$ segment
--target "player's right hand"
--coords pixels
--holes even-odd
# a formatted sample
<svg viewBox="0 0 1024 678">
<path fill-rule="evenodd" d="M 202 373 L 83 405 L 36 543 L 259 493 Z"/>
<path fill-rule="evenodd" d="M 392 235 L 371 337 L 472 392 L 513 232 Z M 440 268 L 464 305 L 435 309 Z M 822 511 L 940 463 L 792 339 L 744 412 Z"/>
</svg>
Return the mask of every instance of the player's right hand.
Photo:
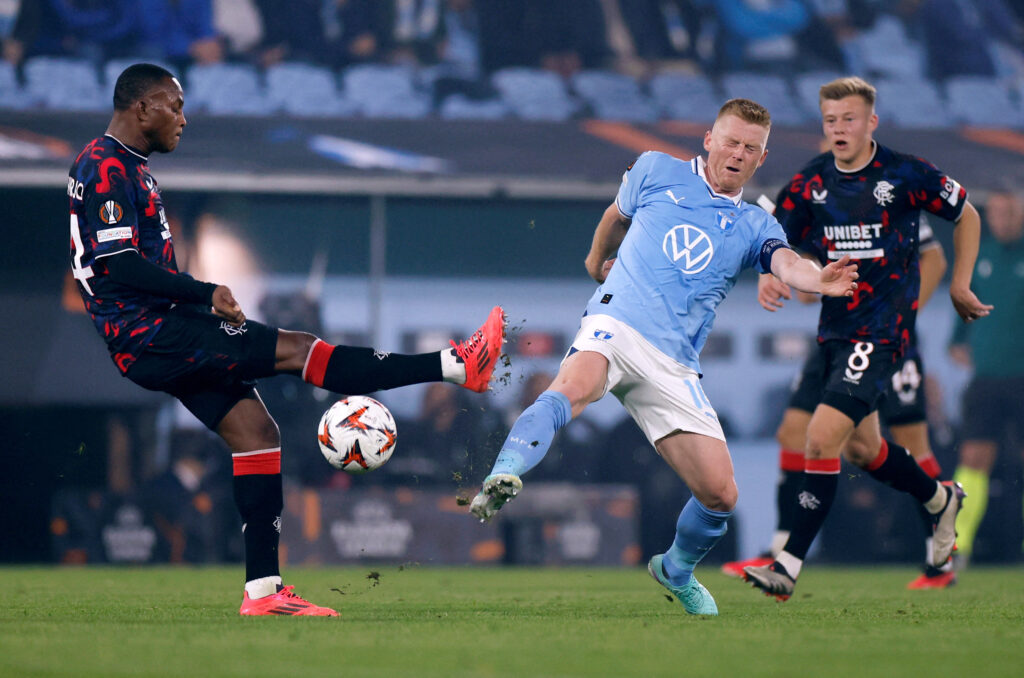
<svg viewBox="0 0 1024 678">
<path fill-rule="evenodd" d="M 214 313 L 218 316 L 225 319 L 232 325 L 239 326 L 246 321 L 245 316 L 229 288 L 223 285 L 218 285 L 214 291 L 212 298 L 212 302 Z"/>
<path fill-rule="evenodd" d="M 767 311 L 774 312 L 783 307 L 783 303 L 782 299 L 792 299 L 792 293 L 789 286 L 774 275 L 770 274 L 761 274 L 758 279 L 758 302 Z"/>
<path fill-rule="evenodd" d="M 950 289 L 950 293 L 953 304 L 958 314 L 965 322 L 969 323 L 986 316 L 993 310 L 994 306 L 982 303 L 973 292 L 968 288 L 959 288 L 953 284 Z"/>
</svg>

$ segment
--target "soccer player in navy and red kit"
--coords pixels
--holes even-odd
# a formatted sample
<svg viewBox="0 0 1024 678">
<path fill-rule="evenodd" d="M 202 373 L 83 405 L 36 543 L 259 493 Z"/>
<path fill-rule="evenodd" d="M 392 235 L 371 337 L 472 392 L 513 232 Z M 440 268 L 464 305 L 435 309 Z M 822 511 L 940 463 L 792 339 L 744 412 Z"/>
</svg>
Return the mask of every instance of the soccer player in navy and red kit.
<svg viewBox="0 0 1024 678">
<path fill-rule="evenodd" d="M 828 83 L 820 89 L 823 130 L 832 150 L 809 163 L 780 195 L 775 213 L 793 246 L 823 264 L 848 255 L 860 264 L 858 288 L 851 300 L 823 299 L 817 338 L 827 369 L 823 394 L 807 428 L 803 481 L 798 496 L 794 526 L 784 548 L 770 565 L 744 567 L 745 578 L 756 587 L 783 600 L 792 594 L 802 563 L 833 502 L 837 488 L 841 454 L 876 479 L 915 497 L 934 518 L 932 566 L 942 566 L 955 546 L 955 519 L 964 495 L 958 485 L 940 483 L 926 474 L 905 449 L 882 438 L 876 407 L 904 352 L 914 327 L 920 284 L 918 219 L 922 209 L 956 222 L 951 297 L 960 317 L 969 322 L 987 315 L 991 307 L 980 302 L 970 288 L 980 235 L 980 219 L 961 185 L 926 161 L 878 145 L 873 138 L 878 119 L 874 112 L 875 89 L 862 79 L 850 77 Z"/>
<path fill-rule="evenodd" d="M 483 327 L 465 341 L 441 352 L 413 355 L 387 353 L 368 348 L 333 346 L 308 333 L 274 328 L 247 319 L 228 287 L 196 280 L 178 271 L 171 237 L 156 181 L 148 170 L 148 155 L 174 151 L 186 126 L 183 89 L 171 73 L 152 64 L 135 64 L 120 74 L 114 89 L 114 112 L 105 135 L 89 143 L 76 159 L 69 176 L 71 267 L 88 311 L 121 373 L 144 388 L 166 392 L 178 398 L 199 420 L 225 440 L 233 455 L 235 501 L 243 521 L 247 573 L 240 614 L 337 616 L 334 610 L 308 603 L 282 584 L 277 556 L 283 501 L 280 467 L 280 434 L 254 388 L 257 379 L 286 373 L 337 393 L 357 394 L 422 382 L 449 381 L 478 392 L 486 391 L 504 339 L 504 312 L 495 306 Z"/>
</svg>

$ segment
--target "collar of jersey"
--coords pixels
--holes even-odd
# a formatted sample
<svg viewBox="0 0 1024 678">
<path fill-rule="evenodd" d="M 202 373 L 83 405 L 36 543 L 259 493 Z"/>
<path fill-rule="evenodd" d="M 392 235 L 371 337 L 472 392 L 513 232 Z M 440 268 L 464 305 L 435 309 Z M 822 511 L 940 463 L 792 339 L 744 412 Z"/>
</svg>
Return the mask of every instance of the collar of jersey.
<svg viewBox="0 0 1024 678">
<path fill-rule="evenodd" d="M 124 143 L 112 135 L 106 132 L 105 136 L 113 140 L 123 147 L 126 150 L 144 161 L 148 161 L 148 156 L 146 156 L 141 153 L 136 149 Z"/>
<path fill-rule="evenodd" d="M 857 168 L 849 170 L 845 170 L 839 167 L 837 163 L 834 165 L 837 171 L 843 174 L 855 174 L 862 171 L 871 164 L 878 152 L 878 143 L 872 138 L 872 153 L 868 160 L 861 166 Z M 834 162 L 835 164 L 835 157 Z"/>
<path fill-rule="evenodd" d="M 706 161 L 698 154 L 691 163 L 692 170 L 696 174 L 703 180 L 712 196 L 718 198 L 728 200 L 738 206 L 742 198 L 742 188 L 736 196 L 729 196 L 718 193 L 712 188 L 706 177 Z"/>
</svg>

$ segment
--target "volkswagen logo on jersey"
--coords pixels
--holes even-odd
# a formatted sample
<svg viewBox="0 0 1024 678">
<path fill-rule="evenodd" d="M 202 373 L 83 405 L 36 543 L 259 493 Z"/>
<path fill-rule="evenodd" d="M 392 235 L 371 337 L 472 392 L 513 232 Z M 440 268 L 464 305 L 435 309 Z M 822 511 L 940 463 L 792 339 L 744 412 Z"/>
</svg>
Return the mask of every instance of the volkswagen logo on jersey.
<svg viewBox="0 0 1024 678">
<path fill-rule="evenodd" d="M 675 263 L 682 261 L 682 272 L 689 275 L 699 273 L 707 267 L 714 255 L 714 250 L 712 242 L 708 235 L 694 225 L 682 224 L 674 227 L 666 233 L 663 243 L 663 252 Z"/>
<path fill-rule="evenodd" d="M 123 215 L 123 208 L 115 201 L 111 200 L 103 203 L 100 209 L 99 214 L 100 220 L 109 225 L 117 224 L 121 219 Z"/>
</svg>

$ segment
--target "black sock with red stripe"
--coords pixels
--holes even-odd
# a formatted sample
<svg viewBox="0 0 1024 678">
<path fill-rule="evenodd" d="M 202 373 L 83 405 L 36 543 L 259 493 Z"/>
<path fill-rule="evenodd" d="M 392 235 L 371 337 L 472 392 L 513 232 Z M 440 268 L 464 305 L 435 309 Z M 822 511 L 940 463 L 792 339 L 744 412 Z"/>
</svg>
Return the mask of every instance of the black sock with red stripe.
<svg viewBox="0 0 1024 678">
<path fill-rule="evenodd" d="M 784 550 L 799 559 L 804 559 L 814 539 L 820 530 L 834 502 L 838 486 L 840 459 L 806 460 L 806 469 L 803 475 L 803 481 L 795 501 L 795 514 L 793 528 Z"/>
<path fill-rule="evenodd" d="M 929 501 L 936 493 L 937 481 L 926 473 L 905 448 L 883 439 L 878 456 L 864 469 L 875 479 L 900 491 L 910 494 L 923 504 Z"/>
<path fill-rule="evenodd" d="M 792 532 L 797 509 L 797 498 L 803 482 L 804 464 L 804 456 L 802 452 L 782 448 L 780 452 L 780 473 L 776 491 L 777 514 L 777 531 Z"/>
<path fill-rule="evenodd" d="M 233 484 L 235 502 L 243 522 L 247 582 L 267 577 L 280 575 L 278 553 L 283 505 L 283 493 L 280 469 L 280 449 L 241 453 L 236 453 L 232 455 L 234 475 Z"/>
<path fill-rule="evenodd" d="M 382 352 L 371 348 L 340 346 L 333 346 L 318 339 L 311 349 L 301 376 L 307 382 L 334 392 L 349 395 L 369 394 L 374 392 L 413 384 L 442 381 L 442 367 L 439 352 L 420 354 L 398 354 Z"/>
</svg>

